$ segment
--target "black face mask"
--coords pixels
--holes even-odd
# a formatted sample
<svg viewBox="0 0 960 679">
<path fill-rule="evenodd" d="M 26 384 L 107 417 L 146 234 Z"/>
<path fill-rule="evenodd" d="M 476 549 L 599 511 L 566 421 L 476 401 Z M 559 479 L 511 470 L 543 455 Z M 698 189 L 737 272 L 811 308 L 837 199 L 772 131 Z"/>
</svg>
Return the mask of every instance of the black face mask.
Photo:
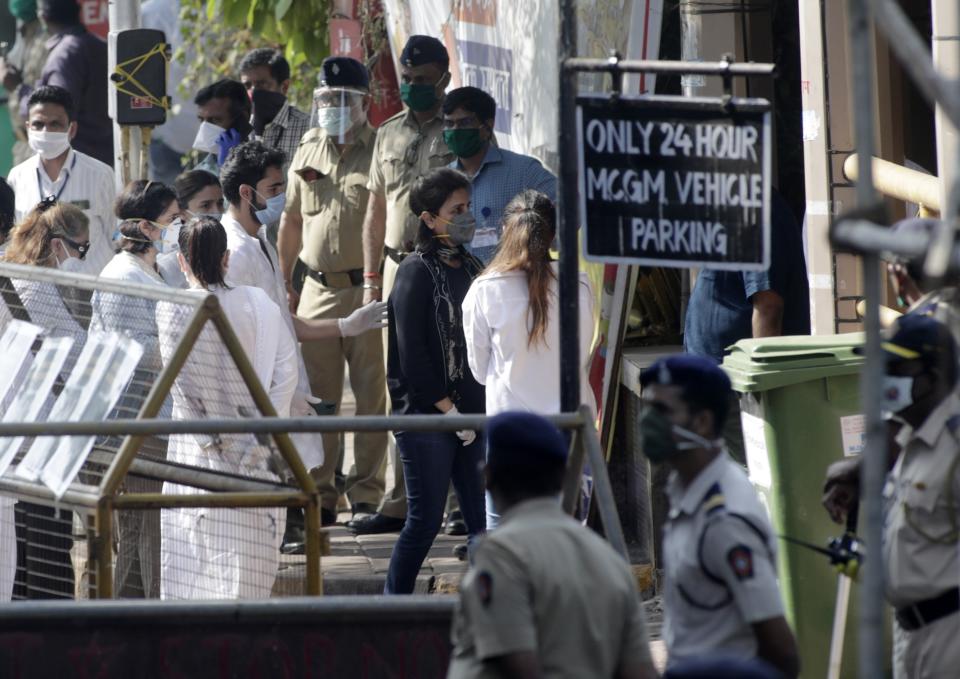
<svg viewBox="0 0 960 679">
<path fill-rule="evenodd" d="M 252 106 L 253 128 L 256 135 L 261 136 L 266 126 L 275 119 L 277 115 L 283 107 L 287 99 L 285 95 L 279 92 L 256 89 L 252 91 Z"/>
<path fill-rule="evenodd" d="M 229 129 L 234 129 L 239 133 L 242 140 L 245 141 L 249 138 L 253 129 L 247 117 L 242 113 L 234 120 Z"/>
</svg>

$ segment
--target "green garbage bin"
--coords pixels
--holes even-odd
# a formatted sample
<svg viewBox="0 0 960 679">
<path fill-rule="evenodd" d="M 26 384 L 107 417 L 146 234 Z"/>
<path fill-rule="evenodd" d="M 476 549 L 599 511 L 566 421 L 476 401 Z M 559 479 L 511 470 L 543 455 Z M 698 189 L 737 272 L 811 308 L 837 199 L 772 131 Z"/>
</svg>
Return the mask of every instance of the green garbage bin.
<svg viewBox="0 0 960 679">
<path fill-rule="evenodd" d="M 744 444 L 750 477 L 769 513 L 775 532 L 825 547 L 830 537 L 841 534 L 843 529 L 832 522 L 820 504 L 824 471 L 831 462 L 862 450 L 864 425 L 859 396 L 859 375 L 864 359 L 852 351 L 865 342 L 862 332 L 831 336 L 784 337 L 743 340 L 734 345 L 722 364 L 740 397 Z M 788 617 L 797 635 L 803 666 L 802 677 L 813 679 L 826 678 L 839 578 L 825 555 L 779 540 L 779 574 Z M 857 593 L 855 584 L 850 595 L 841 677 L 855 677 L 857 669 Z"/>
</svg>

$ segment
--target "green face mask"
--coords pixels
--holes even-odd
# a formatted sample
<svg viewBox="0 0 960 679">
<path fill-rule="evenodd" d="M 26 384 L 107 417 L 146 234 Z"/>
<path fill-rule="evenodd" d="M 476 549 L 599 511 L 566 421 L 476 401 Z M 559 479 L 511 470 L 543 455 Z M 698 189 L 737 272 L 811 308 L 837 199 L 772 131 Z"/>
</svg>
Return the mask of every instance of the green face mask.
<svg viewBox="0 0 960 679">
<path fill-rule="evenodd" d="M 661 463 L 677 453 L 677 446 L 673 436 L 673 426 L 669 419 L 657 409 L 652 407 L 644 407 L 639 422 L 641 441 L 641 449 L 644 455 L 653 463 Z"/>
<path fill-rule="evenodd" d="M 430 85 L 403 83 L 400 86 L 401 99 L 412 111 L 426 111 L 435 106 L 438 100 L 435 85 Z"/>
<path fill-rule="evenodd" d="M 452 153 L 458 157 L 463 158 L 468 158 L 477 154 L 483 148 L 484 142 L 481 137 L 479 128 L 467 128 L 465 129 L 449 129 L 444 131 L 444 140 Z"/>
<path fill-rule="evenodd" d="M 720 440 L 711 441 L 685 428 L 673 424 L 666 415 L 652 407 L 644 407 L 639 421 L 642 451 L 652 463 L 662 463 L 681 452 L 698 448 L 716 448 L 723 444 Z M 675 434 L 687 440 L 679 443 L 674 439 Z"/>
</svg>

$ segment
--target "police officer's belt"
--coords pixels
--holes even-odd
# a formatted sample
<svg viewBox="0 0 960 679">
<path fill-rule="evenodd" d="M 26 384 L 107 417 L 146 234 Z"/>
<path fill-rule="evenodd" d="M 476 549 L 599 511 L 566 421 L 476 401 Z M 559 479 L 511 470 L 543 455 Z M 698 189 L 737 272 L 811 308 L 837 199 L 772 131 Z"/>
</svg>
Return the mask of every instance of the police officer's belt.
<svg viewBox="0 0 960 679">
<path fill-rule="evenodd" d="M 937 620 L 952 614 L 960 610 L 960 588 L 955 587 L 935 597 L 896 610 L 895 614 L 900 627 L 908 631 L 916 630 Z"/>
<path fill-rule="evenodd" d="M 396 249 L 385 245 L 384 250 L 385 254 L 397 264 L 399 265 L 405 258 L 411 252 Z"/>
<path fill-rule="evenodd" d="M 356 287 L 363 284 L 363 269 L 354 269 L 343 272 L 323 272 L 315 271 L 306 266 L 306 276 L 326 287 L 337 288 L 343 288 Z"/>
</svg>

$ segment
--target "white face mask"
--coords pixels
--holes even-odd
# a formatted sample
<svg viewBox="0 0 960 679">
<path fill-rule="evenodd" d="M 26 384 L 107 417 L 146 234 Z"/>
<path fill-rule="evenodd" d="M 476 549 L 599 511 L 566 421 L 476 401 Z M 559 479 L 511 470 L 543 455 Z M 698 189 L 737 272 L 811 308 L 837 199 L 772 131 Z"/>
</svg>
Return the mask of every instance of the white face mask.
<svg viewBox="0 0 960 679">
<path fill-rule="evenodd" d="M 70 148 L 70 141 L 68 132 L 54 132 L 46 131 L 28 130 L 28 143 L 30 148 L 39 155 L 42 159 L 47 160 L 58 157 Z"/>
<path fill-rule="evenodd" d="M 226 130 L 223 128 L 203 120 L 199 128 L 193 143 L 193 148 L 204 152 L 215 153 L 219 150 L 216 142 L 217 138 Z"/>
<path fill-rule="evenodd" d="M 350 106 L 342 106 L 338 107 L 333 107 L 321 108 L 317 110 L 317 125 L 322 129 L 330 136 L 342 136 L 350 132 L 358 121 L 359 116 L 354 113 L 354 108 Z"/>
<path fill-rule="evenodd" d="M 912 391 L 914 379 L 913 377 L 904 377 L 885 375 L 883 377 L 882 397 L 884 410 L 894 414 L 901 412 L 913 403 Z"/>
<path fill-rule="evenodd" d="M 672 428 L 673 433 L 682 438 L 686 439 L 686 442 L 680 442 L 676 444 L 677 450 L 683 451 L 700 448 L 713 449 L 723 446 L 723 438 L 709 440 L 692 431 L 678 425 L 673 425 Z"/>
</svg>

